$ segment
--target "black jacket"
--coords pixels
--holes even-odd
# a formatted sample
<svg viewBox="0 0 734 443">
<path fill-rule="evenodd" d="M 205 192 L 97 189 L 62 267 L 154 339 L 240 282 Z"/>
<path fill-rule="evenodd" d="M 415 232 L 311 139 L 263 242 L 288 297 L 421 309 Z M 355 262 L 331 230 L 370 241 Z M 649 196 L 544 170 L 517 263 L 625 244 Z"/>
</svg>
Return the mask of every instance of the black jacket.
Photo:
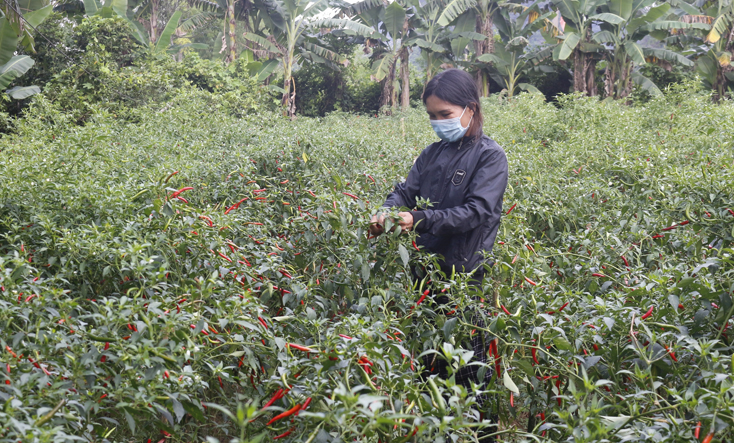
<svg viewBox="0 0 734 443">
<path fill-rule="evenodd" d="M 505 152 L 493 139 L 483 136 L 451 143 L 442 141 L 429 145 L 416 160 L 405 182 L 398 184 L 386 200 L 383 207 L 416 207 L 416 197 L 422 197 L 432 201 L 433 207 L 411 211 L 414 219 L 414 228 L 419 235 L 417 244 L 424 246 L 427 251 L 442 255 L 444 259 L 441 263 L 442 270 L 449 275 L 453 267 L 459 272 L 468 272 L 480 266 L 484 261 L 481 251 L 491 252 L 499 226 L 503 199 L 508 180 L 508 164 Z"/>
</svg>

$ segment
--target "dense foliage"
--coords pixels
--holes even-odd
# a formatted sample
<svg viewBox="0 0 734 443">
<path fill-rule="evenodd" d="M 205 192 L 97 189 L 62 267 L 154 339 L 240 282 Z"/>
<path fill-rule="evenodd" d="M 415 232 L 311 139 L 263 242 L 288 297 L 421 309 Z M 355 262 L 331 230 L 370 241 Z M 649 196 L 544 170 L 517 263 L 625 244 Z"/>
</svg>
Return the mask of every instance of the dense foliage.
<svg viewBox="0 0 734 443">
<path fill-rule="evenodd" d="M 135 121 L 122 119 L 94 103 L 84 126 L 76 125 L 76 115 L 39 96 L 11 135 L 0 140 L 0 331 L 0 441 L 216 441 L 269 441 L 282 434 L 285 441 L 472 441 L 482 425 L 506 439 L 549 439 L 555 441 L 687 441 L 713 433 L 717 441 L 732 440 L 732 316 L 734 216 L 734 158 L 729 135 L 734 125 L 734 109 L 681 88 L 639 107 L 567 95 L 557 108 L 527 93 L 510 101 L 495 96 L 485 101 L 486 131 L 506 149 L 510 163 L 510 181 L 493 265 L 480 293 L 468 291 L 464 275 L 438 276 L 430 256 L 413 248 L 410 234 L 367 238 L 367 219 L 434 136 L 421 110 L 377 118 L 343 115 L 292 121 L 266 111 L 243 113 L 223 95 L 185 87 L 164 106 L 139 106 Z M 454 366 L 476 360 L 464 347 L 477 328 L 469 321 L 475 312 L 483 315 L 492 338 L 490 366 L 500 368 L 492 383 L 473 392 L 425 372 L 424 358 L 445 358 Z M 480 420 L 474 394 L 488 391 L 490 412 L 500 418 L 499 428 Z M 417 303 L 426 287 L 450 296 L 452 311 L 440 310 L 429 299 Z M 423 265 L 429 278 L 413 284 L 407 269 Z M 311 400 L 300 414 L 274 421 L 274 416 Z"/>
</svg>

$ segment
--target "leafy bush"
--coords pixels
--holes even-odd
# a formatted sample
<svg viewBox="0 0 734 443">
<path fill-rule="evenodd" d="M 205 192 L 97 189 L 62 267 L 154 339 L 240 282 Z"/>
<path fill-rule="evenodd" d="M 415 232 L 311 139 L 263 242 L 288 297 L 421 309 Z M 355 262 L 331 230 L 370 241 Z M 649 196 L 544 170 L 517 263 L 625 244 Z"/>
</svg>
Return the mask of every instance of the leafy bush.
<svg viewBox="0 0 734 443">
<path fill-rule="evenodd" d="M 473 441 L 482 425 L 474 395 L 484 391 L 491 397 L 487 412 L 499 415 L 501 435 L 557 441 L 692 441 L 697 428 L 725 442 L 732 439 L 731 318 L 734 164 L 728 131 L 734 110 L 728 103 L 714 108 L 705 97 L 687 97 L 681 91 L 636 108 L 574 96 L 559 97 L 559 108 L 524 94 L 510 101 L 485 100 L 486 131 L 506 149 L 512 170 L 492 267 L 481 289 L 482 305 L 472 301 L 463 275 L 438 276 L 434 257 L 412 248 L 412 234 L 367 238 L 367 221 L 424 146 L 436 139 L 421 109 L 389 118 L 337 115 L 291 122 L 275 114 L 222 112 L 230 105 L 224 97 L 184 87 L 164 109 L 141 108 L 138 120 L 123 122 L 106 113 L 91 114 L 86 126 L 75 126 L 76 115 L 40 97 L 13 134 L 0 140 L 0 160 L 10 172 L 0 183 L 0 375 L 0 441 L 126 441 L 170 439 L 176 441 L 269 441 L 282 434 L 285 441 Z M 424 356 L 448 359 L 451 369 L 475 358 L 463 348 L 475 329 L 470 318 L 478 312 L 496 340 L 499 372 L 489 385 L 470 390 L 425 372 Z M 429 299 L 416 303 L 426 288 L 445 292 L 455 312 L 443 313 Z M 412 284 L 409 267 L 425 266 L 431 278 Z M 274 416 L 309 400 L 300 414 L 274 421 Z"/>
</svg>

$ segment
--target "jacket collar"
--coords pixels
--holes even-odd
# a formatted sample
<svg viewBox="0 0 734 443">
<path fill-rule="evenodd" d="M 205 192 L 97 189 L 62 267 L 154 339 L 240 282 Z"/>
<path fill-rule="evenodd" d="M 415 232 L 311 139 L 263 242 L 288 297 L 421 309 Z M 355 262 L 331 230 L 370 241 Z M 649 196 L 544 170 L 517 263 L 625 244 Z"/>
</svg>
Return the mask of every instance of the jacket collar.
<svg viewBox="0 0 734 443">
<path fill-rule="evenodd" d="M 472 147 L 483 137 L 483 133 L 479 133 L 481 134 L 475 136 L 469 137 L 465 137 L 455 142 L 445 142 L 449 148 L 460 150 L 465 149 Z"/>
</svg>

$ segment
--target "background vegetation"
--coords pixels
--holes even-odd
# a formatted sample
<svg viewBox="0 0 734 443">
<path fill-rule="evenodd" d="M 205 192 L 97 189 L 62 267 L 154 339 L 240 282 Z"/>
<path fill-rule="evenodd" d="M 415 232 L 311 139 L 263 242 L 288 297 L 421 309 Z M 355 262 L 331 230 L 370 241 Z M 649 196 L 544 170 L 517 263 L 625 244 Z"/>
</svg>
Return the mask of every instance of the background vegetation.
<svg viewBox="0 0 734 443">
<path fill-rule="evenodd" d="M 734 198 L 730 80 L 731 4 L 727 2 L 555 2 L 519 5 L 483 1 L 363 3 L 218 1 L 60 2 L 25 0 L 0 4 L 0 85 L 3 89 L 0 152 L 0 442 L 145 441 L 471 442 L 482 432 L 495 434 L 503 441 L 729 441 L 733 438 L 732 354 Z M 425 80 L 448 65 L 472 72 L 484 97 L 485 131 L 507 151 L 511 174 L 494 259 L 480 290 L 468 288 L 465 275 L 439 275 L 435 257 L 413 246 L 413 233 L 367 237 L 367 221 L 425 146 L 436 140 L 419 102 Z M 464 363 L 494 373 L 490 384 L 464 389 L 450 375 Z M 465 349 L 469 336 L 486 332 L 487 366 Z M 450 362 L 446 381 L 431 372 L 433 358 Z M 450 306 L 437 307 L 425 290 L 446 294 Z M 409 267 L 425 266 L 427 278 L 413 283 Z M 482 410 L 475 400 L 481 393 L 491 398 Z M 477 328 L 473 316 L 481 316 L 487 328 Z"/>
</svg>

